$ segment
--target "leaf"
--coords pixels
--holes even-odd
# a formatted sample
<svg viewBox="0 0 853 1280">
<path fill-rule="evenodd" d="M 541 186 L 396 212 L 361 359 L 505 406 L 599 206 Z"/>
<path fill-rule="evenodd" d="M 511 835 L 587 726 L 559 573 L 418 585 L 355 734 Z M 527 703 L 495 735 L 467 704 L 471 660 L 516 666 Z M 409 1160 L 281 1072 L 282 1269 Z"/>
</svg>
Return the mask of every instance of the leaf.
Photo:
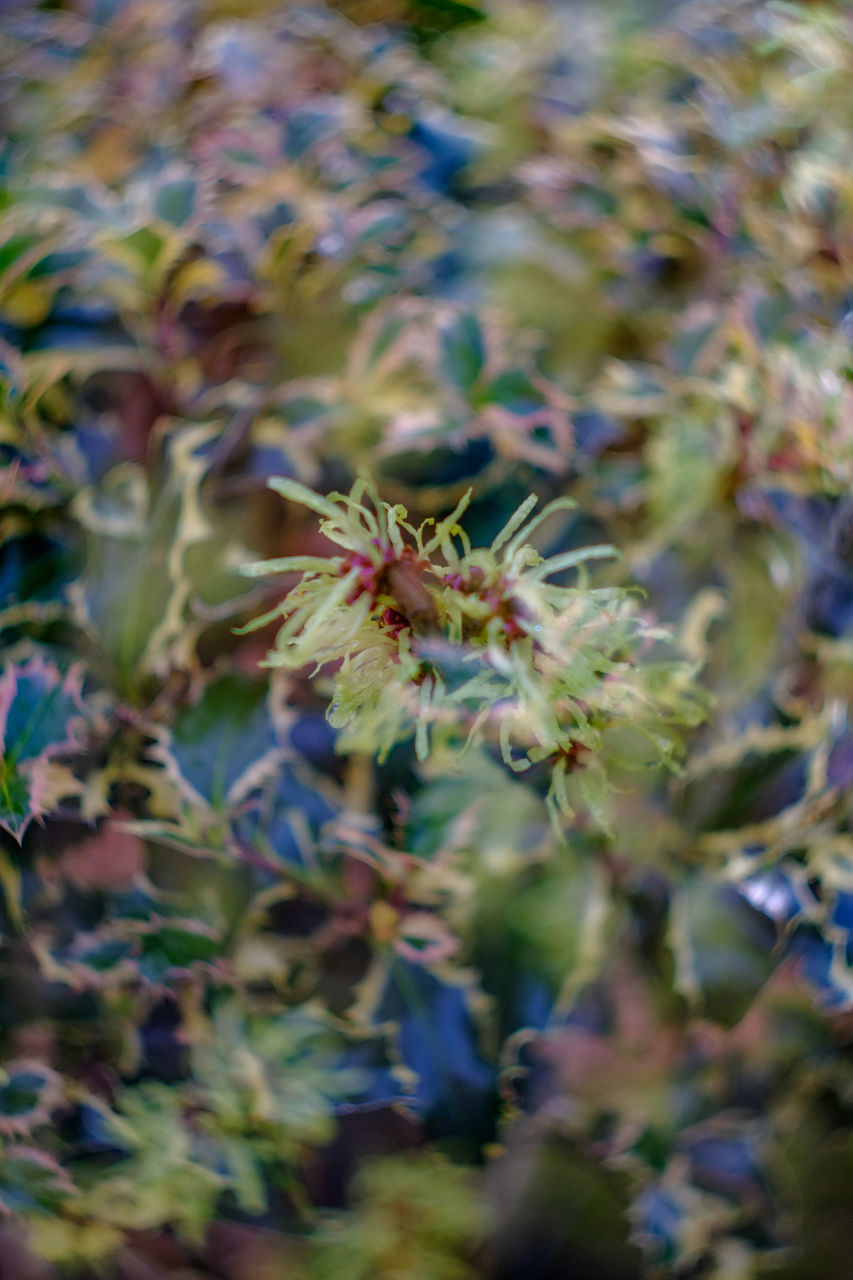
<svg viewBox="0 0 853 1280">
<path fill-rule="evenodd" d="M 365 1072 L 341 1064 L 342 1036 L 317 1018 L 293 1009 L 275 1017 L 252 1018 L 234 1001 L 221 1005 L 214 1017 L 211 1037 L 197 1044 L 192 1055 L 197 1095 L 209 1114 L 207 1128 L 215 1140 L 221 1132 L 250 1143 L 255 1136 L 257 1153 L 268 1162 L 293 1162 L 303 1145 L 322 1145 L 334 1136 L 332 1101 L 359 1091 Z M 241 1164 L 233 1171 L 239 1182 L 245 1178 L 247 1170 Z"/>
<path fill-rule="evenodd" d="M 31 1133 L 34 1128 L 48 1122 L 52 1111 L 60 1099 L 60 1087 L 59 1078 L 55 1072 L 38 1062 L 26 1060 L 18 1060 L 6 1064 L 0 1075 L 0 1134 L 7 1136 L 17 1136 Z"/>
<path fill-rule="evenodd" d="M 282 750 L 270 707 L 270 695 L 264 683 L 236 674 L 228 674 L 205 686 L 198 701 L 179 710 L 168 731 L 160 732 L 160 742 L 151 754 L 164 763 L 189 803 L 216 810 L 234 806 L 275 771 L 282 758 Z"/>
<path fill-rule="evenodd" d="M 139 965 L 141 974 L 150 982 L 158 985 L 166 976 L 174 976 L 176 971 L 189 971 L 196 965 L 213 963 L 222 953 L 222 938 L 220 932 L 198 920 L 190 918 L 185 920 L 175 919 L 160 923 L 142 935 Z"/>
<path fill-rule="evenodd" d="M 261 1163 L 250 1147 L 241 1136 L 236 1138 L 222 1138 L 220 1145 L 223 1159 L 231 1180 L 233 1193 L 238 1205 L 244 1213 L 256 1216 L 263 1214 L 268 1208 L 268 1198 Z"/>
<path fill-rule="evenodd" d="M 166 241 L 153 227 L 143 226 L 126 235 L 117 243 L 147 268 L 152 268 L 165 249 Z"/>
<path fill-rule="evenodd" d="M 3 748 L 0 763 L 0 826 L 20 841 L 30 822 L 47 811 L 51 758 L 80 748 L 79 727 L 85 720 L 86 712 L 80 693 L 80 672 L 74 669 L 63 676 L 55 665 L 40 657 L 35 657 L 22 664 L 7 666 L 0 677 L 0 744 Z"/>
<path fill-rule="evenodd" d="M 522 369 L 510 369 L 504 371 L 491 381 L 483 394 L 483 400 L 487 403 L 494 403 L 500 405 L 515 414 L 522 415 L 532 413 L 544 406 L 546 402 L 544 395 L 534 384 L 528 374 Z"/>
<path fill-rule="evenodd" d="M 60 542 L 39 532 L 31 532 L 5 540 L 0 548 L 0 626 L 19 625 L 21 617 L 39 617 L 39 607 L 55 603 L 59 608 L 68 564 L 68 553 Z"/>
<path fill-rule="evenodd" d="M 186 1118 L 181 1094 L 164 1084 L 146 1082 L 122 1093 L 117 1109 L 107 1118 L 117 1146 L 129 1155 L 102 1178 L 93 1192 L 89 1214 L 104 1224 L 129 1230 L 153 1230 L 169 1224 L 190 1240 L 200 1241 L 218 1199 L 228 1180 L 205 1163 L 203 1150 L 193 1145 L 194 1134 Z"/>
<path fill-rule="evenodd" d="M 67 1173 L 53 1157 L 36 1148 L 17 1143 L 5 1148 L 0 1158 L 0 1213 L 13 1216 L 54 1212 L 64 1199 L 73 1194 L 74 1187 Z"/>
<path fill-rule="evenodd" d="M 0 882 L 5 900 L 6 910 L 10 919 L 16 928 L 22 928 L 24 919 L 20 901 L 21 889 L 21 874 L 19 869 L 5 852 L 0 852 Z"/>
<path fill-rule="evenodd" d="M 744 1014 L 757 993 L 773 972 L 777 962 L 773 954 L 776 938 L 775 927 L 732 887 L 710 884 L 702 876 L 694 875 L 676 892 L 673 900 L 670 938 L 676 965 L 675 984 L 703 1015 L 728 1027 L 735 1025 Z"/>
<path fill-rule="evenodd" d="M 441 332 L 442 371 L 459 391 L 470 392 L 484 367 L 486 355 L 483 335 L 478 318 L 472 313 L 461 313 L 445 325 Z"/>
<path fill-rule="evenodd" d="M 2 275 L 22 257 L 38 244 L 42 238 L 38 233 L 28 232 L 21 232 L 12 235 L 0 245 L 0 275 Z"/>
<path fill-rule="evenodd" d="M 297 764 L 282 763 L 260 791 L 252 792 L 241 807 L 233 825 L 235 837 L 241 846 L 265 854 L 282 863 L 302 868 L 309 867 L 315 862 L 318 842 L 323 827 L 340 813 L 343 801 L 331 784 L 311 775 L 307 769 Z"/>
<path fill-rule="evenodd" d="M 678 1194 L 678 1189 L 653 1184 L 639 1195 L 632 1206 L 633 1238 L 650 1260 L 662 1263 L 673 1263 L 681 1253 L 681 1239 L 685 1232 L 690 1206 Z"/>
<path fill-rule="evenodd" d="M 0 296 L 0 312 L 5 320 L 21 329 L 34 329 L 40 326 L 50 314 L 54 295 L 49 286 L 37 280 L 24 279 L 16 281 L 4 290 Z"/>
<path fill-rule="evenodd" d="M 478 863 L 485 867 L 502 867 L 528 861 L 540 850 L 547 836 L 547 817 L 541 800 L 481 751 L 472 751 L 460 763 L 457 772 L 439 774 L 437 770 L 431 770 L 428 784 L 413 797 L 407 830 L 407 848 L 418 858 L 439 859 L 461 850 L 473 850 Z"/>
<path fill-rule="evenodd" d="M 154 207 L 157 216 L 174 226 L 183 226 L 192 216 L 196 205 L 197 187 L 193 179 L 177 179 L 165 183 L 159 189 L 155 198 Z"/>
<path fill-rule="evenodd" d="M 456 1165 L 433 1152 L 413 1152 L 371 1159 L 362 1164 L 354 1181 L 355 1210 L 328 1222 L 313 1240 L 311 1274 L 322 1280 L 370 1280 L 390 1274 L 388 1259 L 398 1274 L 405 1274 L 408 1280 L 473 1280 L 475 1272 L 470 1262 L 484 1228 L 484 1207 L 472 1171 Z M 406 1272 L 398 1272 L 401 1259 Z"/>
<path fill-rule="evenodd" d="M 210 427 L 183 425 L 167 435 L 163 473 L 157 484 L 150 484 L 142 469 L 127 465 L 113 468 L 100 484 L 83 490 L 74 501 L 75 513 L 88 532 L 86 569 L 70 590 L 76 614 L 99 650 L 115 668 L 116 683 L 124 696 L 135 695 L 141 673 L 165 673 L 171 665 L 191 666 L 195 635 L 190 607 L 193 588 L 187 573 L 188 550 L 211 536 L 211 530 L 200 503 L 200 487 L 208 465 L 208 453 L 216 432 Z"/>
<path fill-rule="evenodd" d="M 481 1056 L 463 979 L 456 977 L 451 981 L 438 977 L 427 969 L 397 956 L 390 965 L 388 980 L 373 1013 L 374 1024 L 396 1024 L 395 1038 L 398 1052 L 405 1067 L 415 1075 L 414 1101 L 417 1108 L 436 1131 L 485 1136 L 490 1122 L 491 1098 L 495 1075 L 494 1070 Z"/>
<path fill-rule="evenodd" d="M 119 1248 L 123 1240 L 122 1232 L 105 1223 L 91 1220 L 81 1222 L 54 1215 L 50 1218 L 38 1217 L 29 1243 L 34 1253 L 47 1261 L 64 1266 L 68 1264 L 101 1265 Z"/>
</svg>

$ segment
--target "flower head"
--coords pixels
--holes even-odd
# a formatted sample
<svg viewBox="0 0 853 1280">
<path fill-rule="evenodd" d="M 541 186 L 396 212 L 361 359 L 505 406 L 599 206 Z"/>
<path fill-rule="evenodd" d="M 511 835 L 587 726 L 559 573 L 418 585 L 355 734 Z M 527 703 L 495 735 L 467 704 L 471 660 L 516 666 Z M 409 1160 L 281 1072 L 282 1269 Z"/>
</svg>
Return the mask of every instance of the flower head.
<svg viewBox="0 0 853 1280">
<path fill-rule="evenodd" d="M 248 575 L 300 572 L 301 578 L 274 610 L 243 628 L 250 631 L 280 617 L 284 620 L 265 665 L 295 667 L 336 665 L 329 721 L 341 730 L 340 749 L 383 755 L 397 742 L 414 733 L 420 759 L 439 745 L 465 751 L 475 742 L 495 743 L 508 766 L 519 771 L 544 761 L 551 767 L 550 804 L 570 813 L 568 774 L 583 774 L 581 792 L 587 804 L 600 811 L 604 777 L 599 755 L 604 733 L 620 724 L 644 736 L 661 759 L 672 764 L 679 745 L 671 726 L 700 719 L 703 705 L 689 684 L 692 671 L 685 663 L 645 666 L 638 659 L 667 635 L 638 609 L 635 594 L 621 589 L 557 586 L 548 581 L 552 576 L 616 554 L 613 546 L 586 546 L 544 558 L 528 540 L 549 515 L 575 505 L 568 498 L 555 499 L 534 515 L 535 494 L 521 504 L 488 547 L 474 549 L 459 522 L 471 495 L 466 494 L 447 518 L 413 527 L 403 506 L 382 503 L 368 478 L 360 477 L 349 494 L 318 495 L 295 481 L 275 478 L 268 483 L 278 492 L 319 512 L 322 532 L 343 550 L 332 557 L 290 557 L 247 565 Z"/>
</svg>

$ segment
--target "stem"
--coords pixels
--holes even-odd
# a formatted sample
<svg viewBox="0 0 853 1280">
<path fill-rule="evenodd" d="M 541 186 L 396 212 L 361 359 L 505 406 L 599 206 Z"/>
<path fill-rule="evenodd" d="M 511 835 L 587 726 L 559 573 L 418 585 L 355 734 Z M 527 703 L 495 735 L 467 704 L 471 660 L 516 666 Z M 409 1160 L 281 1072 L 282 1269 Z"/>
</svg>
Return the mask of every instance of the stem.
<svg viewBox="0 0 853 1280">
<path fill-rule="evenodd" d="M 358 814 L 372 817 L 375 811 L 375 782 L 373 757 L 365 754 L 357 753 L 349 757 L 346 763 L 344 788 L 347 808 Z"/>
</svg>

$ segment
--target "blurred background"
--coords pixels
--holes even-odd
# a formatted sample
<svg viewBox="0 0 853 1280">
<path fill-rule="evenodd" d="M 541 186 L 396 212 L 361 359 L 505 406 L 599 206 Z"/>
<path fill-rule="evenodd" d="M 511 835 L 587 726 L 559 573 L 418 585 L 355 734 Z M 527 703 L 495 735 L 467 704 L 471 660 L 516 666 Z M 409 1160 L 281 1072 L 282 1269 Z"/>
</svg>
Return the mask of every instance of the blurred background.
<svg viewBox="0 0 853 1280">
<path fill-rule="evenodd" d="M 594 4 L 533 0 L 240 0 L 3 0 L 0 51 L 0 725 L 0 1052 L 0 1276 L 340 1280 L 563 1280 L 567 1277 L 842 1280 L 853 1222 L 853 839 L 850 828 L 853 589 L 853 15 L 844 3 L 739 0 Z M 546 819 L 546 778 L 513 775 L 485 748 L 451 771 L 400 744 L 382 766 L 336 754 L 324 679 L 258 667 L 276 631 L 234 631 L 277 603 L 288 583 L 245 579 L 239 566 L 260 557 L 329 553 L 312 515 L 267 490 L 271 474 L 346 491 L 361 468 L 415 521 L 446 515 L 470 486 L 466 531 L 486 545 L 529 492 L 578 503 L 542 529 L 542 553 L 610 541 L 623 553 L 593 583 L 642 588 L 644 608 L 675 634 L 712 706 L 675 776 L 612 759 L 606 831 L 581 810 L 561 839 Z"/>
</svg>

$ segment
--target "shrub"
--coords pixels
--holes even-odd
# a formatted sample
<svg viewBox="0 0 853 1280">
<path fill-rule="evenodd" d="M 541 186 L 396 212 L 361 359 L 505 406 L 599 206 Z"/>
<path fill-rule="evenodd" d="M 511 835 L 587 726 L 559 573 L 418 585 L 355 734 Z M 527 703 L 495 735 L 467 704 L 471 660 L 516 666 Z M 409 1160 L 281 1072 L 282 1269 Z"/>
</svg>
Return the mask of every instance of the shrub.
<svg viewBox="0 0 853 1280">
<path fill-rule="evenodd" d="M 850 825 L 851 433 L 849 242 L 852 22 L 843 4 L 742 2 L 610 6 L 373 0 L 299 4 L 123 0 L 17 0 L 5 6 L 1 82 L 7 135 L 0 151 L 0 887 L 0 1194 L 2 1250 L 36 1270 L 35 1252 L 59 1273 L 341 1276 L 696 1275 L 822 1277 L 845 1273 L 853 879 Z"/>
</svg>

